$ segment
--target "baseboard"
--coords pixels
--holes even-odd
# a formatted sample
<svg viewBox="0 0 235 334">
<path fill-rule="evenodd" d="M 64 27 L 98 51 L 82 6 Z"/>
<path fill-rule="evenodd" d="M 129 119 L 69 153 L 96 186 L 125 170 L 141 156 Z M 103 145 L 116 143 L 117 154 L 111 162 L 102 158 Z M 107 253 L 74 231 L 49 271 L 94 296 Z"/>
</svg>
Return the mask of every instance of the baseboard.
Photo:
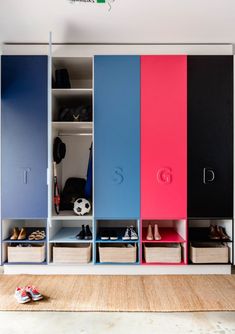
<svg viewBox="0 0 235 334">
<path fill-rule="evenodd" d="M 49 265 L 45 266 L 41 265 L 4 265 L 4 274 L 26 274 L 49 275 L 118 275 L 194 275 L 221 274 L 231 274 L 231 265 L 197 265 L 179 266 L 175 265 L 167 266 L 135 266 L 134 271 L 132 265 L 108 265 L 96 266 L 86 265 L 82 266 L 64 265 Z"/>
</svg>

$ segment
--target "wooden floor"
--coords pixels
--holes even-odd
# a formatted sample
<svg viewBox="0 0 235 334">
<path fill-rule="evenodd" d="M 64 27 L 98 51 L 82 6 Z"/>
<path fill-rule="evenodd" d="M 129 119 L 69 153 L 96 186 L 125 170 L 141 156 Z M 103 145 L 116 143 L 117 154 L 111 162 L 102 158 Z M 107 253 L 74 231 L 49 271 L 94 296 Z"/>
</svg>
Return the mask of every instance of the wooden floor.
<svg viewBox="0 0 235 334">
<path fill-rule="evenodd" d="M 212 311 L 235 311 L 235 276 L 231 275 L 185 276 L 76 276 L 42 276 L 20 275 L 0 275 L 0 311 L 6 310 L 13 311 L 19 310 L 32 311 L 95 311 L 160 312 Z M 14 291 L 16 286 L 23 286 L 29 284 L 34 284 L 46 297 L 43 301 L 37 302 L 33 302 L 23 305 L 18 305 L 14 298 Z"/>
</svg>

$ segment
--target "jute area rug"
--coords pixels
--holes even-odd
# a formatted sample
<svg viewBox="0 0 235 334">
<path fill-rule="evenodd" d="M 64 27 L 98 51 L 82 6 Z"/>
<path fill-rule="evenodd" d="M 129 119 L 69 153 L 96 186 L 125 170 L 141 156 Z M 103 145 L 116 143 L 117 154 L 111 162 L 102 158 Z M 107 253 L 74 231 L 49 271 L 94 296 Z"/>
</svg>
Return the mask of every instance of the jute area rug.
<svg viewBox="0 0 235 334">
<path fill-rule="evenodd" d="M 235 311 L 235 276 L 224 275 L 192 276 L 181 276 L 177 275 L 161 276 L 85 276 L 55 275 L 45 276 L 23 275 L 0 275 L 0 311 L 106 311 L 141 312 L 179 312 L 212 311 Z M 29 284 L 35 285 L 45 297 L 44 301 L 32 302 L 22 305 L 17 303 L 14 297 L 14 291 L 17 286 L 23 286 Z"/>
</svg>

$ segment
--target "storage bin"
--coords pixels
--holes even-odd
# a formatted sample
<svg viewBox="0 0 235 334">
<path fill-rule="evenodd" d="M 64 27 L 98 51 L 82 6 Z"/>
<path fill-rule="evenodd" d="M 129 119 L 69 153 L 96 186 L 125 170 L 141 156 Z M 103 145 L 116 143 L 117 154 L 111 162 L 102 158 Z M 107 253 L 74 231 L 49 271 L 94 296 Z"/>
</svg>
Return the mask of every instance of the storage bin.
<svg viewBox="0 0 235 334">
<path fill-rule="evenodd" d="M 89 243 L 79 243 L 77 244 L 61 244 L 53 245 L 53 262 L 56 263 L 89 263 L 91 260 L 91 244 Z"/>
<path fill-rule="evenodd" d="M 144 246 L 144 256 L 146 263 L 180 263 L 181 261 L 181 255 L 182 251 L 181 249 L 181 245 L 177 243 L 145 243 Z"/>
<path fill-rule="evenodd" d="M 229 249 L 227 245 L 222 243 L 208 242 L 198 243 L 200 242 L 190 243 L 190 258 L 193 263 L 228 263 L 229 259 Z"/>
<path fill-rule="evenodd" d="M 110 244 L 108 243 L 102 243 L 104 244 L 99 244 L 98 248 L 99 252 L 99 261 L 102 263 L 108 262 L 113 263 L 135 263 L 137 260 L 137 248 L 135 244 L 117 243 Z"/>
<path fill-rule="evenodd" d="M 9 263 L 40 263 L 45 261 L 46 253 L 45 248 L 45 244 L 36 244 L 29 246 L 26 243 L 25 246 L 15 246 L 9 245 L 7 246 L 8 260 Z"/>
</svg>

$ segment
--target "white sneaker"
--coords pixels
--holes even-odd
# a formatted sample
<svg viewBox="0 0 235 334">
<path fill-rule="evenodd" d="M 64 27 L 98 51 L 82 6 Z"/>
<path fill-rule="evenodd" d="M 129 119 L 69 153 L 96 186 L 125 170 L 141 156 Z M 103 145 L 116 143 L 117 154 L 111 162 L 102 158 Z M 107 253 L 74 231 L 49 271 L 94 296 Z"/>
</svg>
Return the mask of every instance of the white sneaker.
<svg viewBox="0 0 235 334">
<path fill-rule="evenodd" d="M 122 240 L 130 240 L 130 236 L 129 227 L 127 227 L 124 234 L 122 238 Z"/>
<path fill-rule="evenodd" d="M 130 232 L 130 236 L 131 240 L 138 240 L 138 236 L 136 231 L 135 230 L 133 226 L 130 226 L 129 230 Z"/>
<path fill-rule="evenodd" d="M 18 303 L 23 304 L 29 302 L 31 300 L 26 291 L 25 288 L 21 287 L 17 287 L 15 291 L 15 297 Z"/>
</svg>

